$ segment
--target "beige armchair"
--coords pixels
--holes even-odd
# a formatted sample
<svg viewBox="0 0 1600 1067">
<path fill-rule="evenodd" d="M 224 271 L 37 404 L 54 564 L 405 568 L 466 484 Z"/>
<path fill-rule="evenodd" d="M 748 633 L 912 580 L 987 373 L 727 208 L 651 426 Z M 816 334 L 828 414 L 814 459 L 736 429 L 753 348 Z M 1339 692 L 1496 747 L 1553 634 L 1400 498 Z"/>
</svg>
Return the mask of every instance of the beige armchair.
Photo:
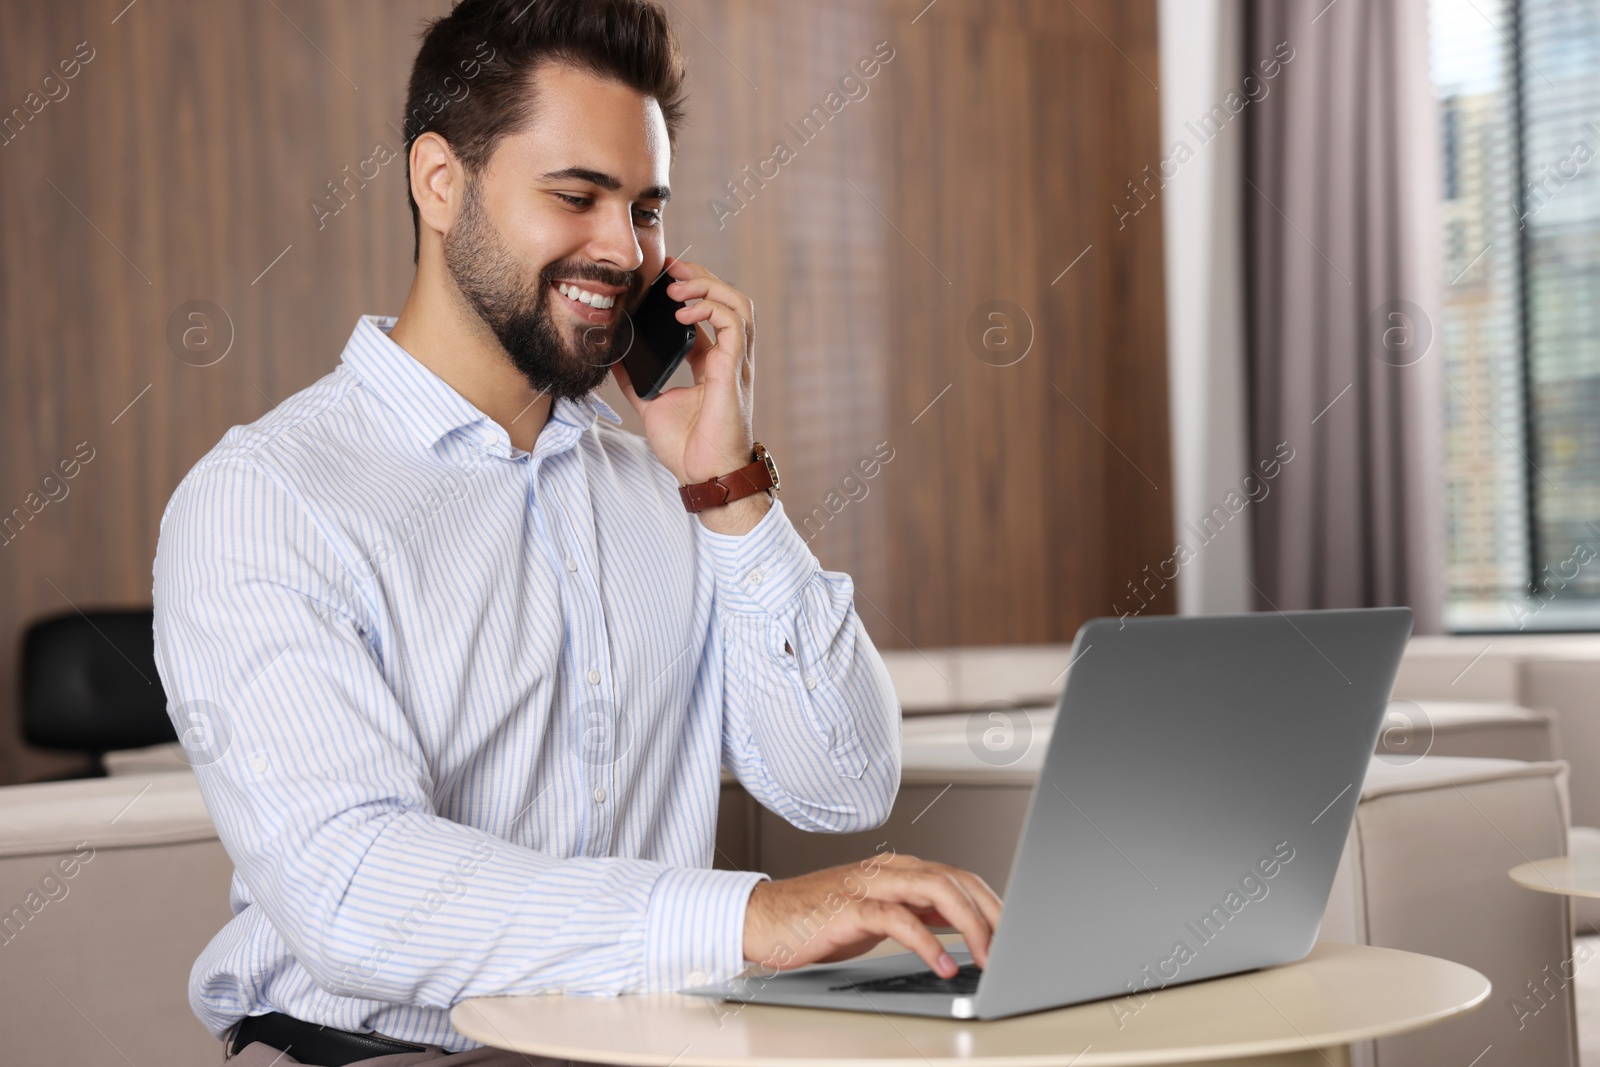
<svg viewBox="0 0 1600 1067">
<path fill-rule="evenodd" d="M 187 1002 L 188 972 L 201 949 L 229 918 L 228 887 L 233 867 L 216 836 L 191 773 L 78 780 L 0 788 L 0 1062 L 11 1064 L 131 1063 L 213 1067 L 221 1061 L 221 1045 L 198 1023 Z"/>
</svg>

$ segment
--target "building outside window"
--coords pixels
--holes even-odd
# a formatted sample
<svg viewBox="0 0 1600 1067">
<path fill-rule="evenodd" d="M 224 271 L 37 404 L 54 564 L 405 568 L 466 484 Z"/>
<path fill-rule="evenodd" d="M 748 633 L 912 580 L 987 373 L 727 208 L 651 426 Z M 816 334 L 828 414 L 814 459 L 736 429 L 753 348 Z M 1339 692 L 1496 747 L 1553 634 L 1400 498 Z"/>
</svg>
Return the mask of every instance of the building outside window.
<svg viewBox="0 0 1600 1067">
<path fill-rule="evenodd" d="M 1600 0 L 1431 0 L 1432 72 L 1441 126 L 1441 242 L 1445 295 L 1437 334 L 1445 367 L 1448 582 L 1447 625 L 1454 630 L 1600 629 L 1600 177 Z"/>
</svg>

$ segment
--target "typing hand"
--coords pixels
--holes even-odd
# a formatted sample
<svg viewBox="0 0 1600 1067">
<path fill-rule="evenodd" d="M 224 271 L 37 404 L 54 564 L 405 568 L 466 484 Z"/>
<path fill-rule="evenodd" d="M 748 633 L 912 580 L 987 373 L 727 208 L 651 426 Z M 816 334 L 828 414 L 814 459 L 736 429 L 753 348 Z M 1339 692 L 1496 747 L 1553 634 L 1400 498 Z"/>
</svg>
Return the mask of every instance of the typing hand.
<svg viewBox="0 0 1600 1067">
<path fill-rule="evenodd" d="M 959 969 L 929 926 L 949 926 L 961 933 L 978 966 L 987 967 L 991 935 L 1001 916 L 1002 902 L 980 876 L 954 867 L 892 853 L 794 878 L 758 883 L 750 895 L 744 929 L 744 958 L 775 971 L 858 956 L 889 937 L 918 955 L 935 973 L 948 979 Z"/>
</svg>

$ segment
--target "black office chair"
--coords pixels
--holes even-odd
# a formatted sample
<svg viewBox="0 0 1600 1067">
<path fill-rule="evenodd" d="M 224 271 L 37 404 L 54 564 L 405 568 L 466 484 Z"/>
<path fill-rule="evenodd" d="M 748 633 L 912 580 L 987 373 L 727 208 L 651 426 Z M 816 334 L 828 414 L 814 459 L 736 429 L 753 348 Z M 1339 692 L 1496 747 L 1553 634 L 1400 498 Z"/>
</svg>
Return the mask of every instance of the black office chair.
<svg viewBox="0 0 1600 1067">
<path fill-rule="evenodd" d="M 155 666 L 152 610 L 72 612 L 36 622 L 24 634 L 21 668 L 23 738 L 33 746 L 86 752 L 92 760 L 95 774 L 104 775 L 103 753 L 177 741 L 177 736 L 166 710 L 166 698 Z"/>
</svg>

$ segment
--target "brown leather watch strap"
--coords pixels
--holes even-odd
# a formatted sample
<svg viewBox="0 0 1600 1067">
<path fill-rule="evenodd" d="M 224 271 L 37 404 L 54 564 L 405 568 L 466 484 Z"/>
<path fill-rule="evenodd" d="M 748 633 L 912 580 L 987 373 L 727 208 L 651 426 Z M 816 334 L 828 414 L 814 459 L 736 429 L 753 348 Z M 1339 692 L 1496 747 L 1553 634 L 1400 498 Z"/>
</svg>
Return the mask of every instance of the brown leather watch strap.
<svg viewBox="0 0 1600 1067">
<path fill-rule="evenodd" d="M 754 462 L 732 472 L 704 482 L 680 486 L 680 496 L 687 511 L 693 513 L 724 505 L 767 489 L 778 489 L 780 485 L 776 465 L 763 445 L 757 442 L 754 447 Z"/>
</svg>

